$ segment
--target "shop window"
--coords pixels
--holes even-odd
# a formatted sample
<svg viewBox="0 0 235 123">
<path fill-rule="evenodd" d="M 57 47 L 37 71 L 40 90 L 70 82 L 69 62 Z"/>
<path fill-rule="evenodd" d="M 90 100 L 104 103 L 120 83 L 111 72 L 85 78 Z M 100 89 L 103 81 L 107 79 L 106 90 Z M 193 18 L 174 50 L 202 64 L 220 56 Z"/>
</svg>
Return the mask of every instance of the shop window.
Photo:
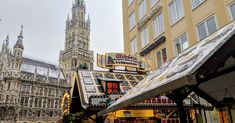
<svg viewBox="0 0 235 123">
<path fill-rule="evenodd" d="M 187 48 L 188 48 L 189 44 L 188 46 L 188 41 L 186 33 L 184 33 L 184 34 L 180 36 L 174 40 L 174 45 L 175 55 L 177 55 L 181 53 L 181 52 Z"/>
<path fill-rule="evenodd" d="M 157 61 L 158 67 L 162 66 L 162 64 L 163 64 L 167 61 L 167 57 L 166 48 L 164 48 L 158 52 L 157 53 Z"/>
<path fill-rule="evenodd" d="M 200 41 L 204 39 L 208 36 L 215 32 L 217 29 L 215 18 L 214 16 L 213 16 L 209 18 L 200 23 L 197 27 L 198 34 L 199 38 Z"/>
<path fill-rule="evenodd" d="M 115 93 L 119 92 L 119 83 L 117 82 L 107 82 L 106 85 L 106 92 L 109 93 Z"/>
</svg>

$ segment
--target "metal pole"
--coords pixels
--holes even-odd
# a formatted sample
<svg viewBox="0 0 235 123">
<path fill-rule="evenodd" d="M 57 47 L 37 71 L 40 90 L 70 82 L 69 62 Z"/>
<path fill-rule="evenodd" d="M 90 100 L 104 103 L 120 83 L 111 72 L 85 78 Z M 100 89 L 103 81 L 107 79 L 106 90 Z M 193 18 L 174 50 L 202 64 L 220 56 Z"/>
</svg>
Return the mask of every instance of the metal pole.
<svg viewBox="0 0 235 123">
<path fill-rule="evenodd" d="M 191 123 L 191 119 L 190 112 L 191 109 L 189 108 L 188 107 L 187 112 L 188 122 Z"/>
<path fill-rule="evenodd" d="M 222 118 L 223 123 L 224 123 L 224 121 L 223 112 L 221 108 L 220 107 L 220 111 Z"/>
<path fill-rule="evenodd" d="M 232 115 L 231 112 L 229 104 L 228 106 L 228 110 L 230 118 L 231 123 L 233 123 Z"/>
<path fill-rule="evenodd" d="M 195 118 L 197 123 L 198 123 L 197 111 L 196 106 L 194 106 L 195 114 Z"/>
<path fill-rule="evenodd" d="M 205 118 L 205 123 L 207 123 L 207 118 L 205 108 L 203 105 L 204 118 Z"/>
<path fill-rule="evenodd" d="M 178 101 L 177 103 L 178 113 L 179 113 L 180 123 L 187 123 L 187 122 L 186 118 L 187 120 L 186 112 L 183 105 L 183 99 L 182 101 Z"/>
</svg>

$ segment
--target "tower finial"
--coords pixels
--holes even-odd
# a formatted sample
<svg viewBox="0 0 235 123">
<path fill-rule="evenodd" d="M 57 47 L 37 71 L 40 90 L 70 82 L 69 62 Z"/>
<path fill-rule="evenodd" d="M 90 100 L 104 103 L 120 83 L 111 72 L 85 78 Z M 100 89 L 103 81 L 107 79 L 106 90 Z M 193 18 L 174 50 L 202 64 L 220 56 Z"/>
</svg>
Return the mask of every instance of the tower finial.
<svg viewBox="0 0 235 123">
<path fill-rule="evenodd" d="M 9 41 L 9 33 L 7 33 L 7 35 L 6 40 Z"/>
<path fill-rule="evenodd" d="M 6 39 L 6 46 L 10 45 L 9 44 L 9 34 L 8 32 Z"/>
<path fill-rule="evenodd" d="M 70 19 L 69 14 L 68 12 L 67 18 L 67 22 L 69 22 Z"/>
<path fill-rule="evenodd" d="M 20 36 L 23 36 L 23 27 L 25 26 L 21 25 L 21 29 Z"/>
<path fill-rule="evenodd" d="M 90 15 L 88 13 L 88 17 L 87 21 L 90 25 Z"/>
</svg>

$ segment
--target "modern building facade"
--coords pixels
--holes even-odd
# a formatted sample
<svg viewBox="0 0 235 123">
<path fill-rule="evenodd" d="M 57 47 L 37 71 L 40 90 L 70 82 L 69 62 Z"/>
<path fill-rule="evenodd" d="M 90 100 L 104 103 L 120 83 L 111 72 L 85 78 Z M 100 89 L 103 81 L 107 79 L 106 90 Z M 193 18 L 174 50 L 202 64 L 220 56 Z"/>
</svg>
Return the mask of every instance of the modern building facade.
<svg viewBox="0 0 235 123">
<path fill-rule="evenodd" d="M 157 68 L 167 61 L 175 57 L 184 50 L 211 35 L 219 29 L 231 22 L 235 19 L 235 0 L 123 0 L 123 18 L 124 40 L 124 49 L 125 53 L 129 53 L 137 56 L 138 57 L 144 57 L 151 60 L 152 67 Z"/>
<path fill-rule="evenodd" d="M 6 39 L 2 45 L 0 56 L 0 123 L 56 123 L 61 115 L 61 107 L 60 109 L 61 98 L 67 90 L 68 85 L 61 70 L 58 65 L 46 62 L 42 60 L 37 59 L 28 57 L 23 57 L 24 46 L 23 43 L 23 31 L 22 28 L 17 40 L 12 51 L 9 45 L 9 35 Z"/>
<path fill-rule="evenodd" d="M 65 74 L 66 77 L 70 82 L 72 74 L 76 69 L 85 69 L 92 70 L 93 68 L 93 51 L 90 50 L 90 22 L 89 15 L 87 19 L 86 18 L 86 6 L 84 0 L 75 0 L 75 3 L 73 3 L 72 8 L 72 18 L 69 17 L 69 14 L 66 22 L 65 37 L 65 45 L 64 49 L 60 53 L 60 59 L 59 57 L 60 66 Z"/>
</svg>

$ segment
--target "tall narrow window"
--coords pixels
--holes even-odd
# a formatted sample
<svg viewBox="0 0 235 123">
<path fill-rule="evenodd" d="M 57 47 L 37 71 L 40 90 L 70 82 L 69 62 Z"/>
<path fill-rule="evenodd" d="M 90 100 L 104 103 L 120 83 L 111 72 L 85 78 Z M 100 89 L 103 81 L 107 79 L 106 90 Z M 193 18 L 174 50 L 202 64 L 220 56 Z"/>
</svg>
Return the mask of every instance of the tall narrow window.
<svg viewBox="0 0 235 123">
<path fill-rule="evenodd" d="M 40 117 L 41 115 L 41 111 L 37 111 L 37 117 Z"/>
<path fill-rule="evenodd" d="M 137 51 L 137 42 L 136 37 L 134 38 L 130 41 L 130 50 L 131 48 L 130 52 L 131 50 L 131 54 L 135 54 Z"/>
<path fill-rule="evenodd" d="M 143 18 L 147 11 L 146 10 L 146 0 L 141 0 L 138 7 L 138 14 L 139 12 L 138 16 L 140 17 L 138 17 L 140 21 L 142 18 Z"/>
<path fill-rule="evenodd" d="M 129 17 L 129 30 L 132 30 L 135 25 L 135 12 L 132 12 Z"/>
<path fill-rule="evenodd" d="M 130 6 L 133 2 L 135 0 L 128 0 L 128 6 Z"/>
<path fill-rule="evenodd" d="M 167 61 L 167 57 L 166 48 L 164 48 L 158 52 L 157 52 L 156 56 L 157 54 L 157 61 L 158 67 L 162 66 L 162 64 L 163 64 Z"/>
<path fill-rule="evenodd" d="M 206 0 L 191 0 L 192 4 L 192 9 L 196 8 L 198 6 L 203 2 Z"/>
<path fill-rule="evenodd" d="M 151 7 L 152 7 L 158 2 L 160 1 L 158 0 L 151 0 Z"/>
<path fill-rule="evenodd" d="M 154 29 L 154 33 L 155 37 L 159 36 L 162 32 L 163 34 L 164 29 L 163 14 L 161 13 L 154 19 L 153 23 Z"/>
<path fill-rule="evenodd" d="M 232 3 L 232 5 L 231 3 L 229 7 L 232 19 L 235 20 L 235 2 Z"/>
<path fill-rule="evenodd" d="M 148 35 L 148 30 L 147 29 L 149 28 L 145 27 L 141 32 L 141 36 L 140 34 L 141 38 L 141 46 L 142 48 L 146 46 L 147 45 L 149 41 L 147 40 L 149 40 Z"/>
<path fill-rule="evenodd" d="M 197 27 L 199 38 L 200 41 L 204 39 L 208 36 L 215 32 L 217 29 L 216 23 L 215 21 L 215 17 L 213 16 L 207 19 L 202 22 Z"/>
<path fill-rule="evenodd" d="M 106 87 L 107 93 L 112 93 L 112 92 L 116 93 L 119 92 L 119 83 L 117 82 L 107 82 L 106 85 L 107 83 Z"/>
<path fill-rule="evenodd" d="M 170 16 L 171 24 L 173 25 L 174 24 L 184 16 L 184 12 L 182 2 L 182 0 L 174 0 L 169 4 Z"/>
<path fill-rule="evenodd" d="M 186 33 L 184 33 L 184 34 L 175 39 L 174 42 L 175 55 L 177 55 L 181 53 L 181 52 L 187 48 L 188 48 L 189 44 L 188 46 L 188 41 Z"/>
</svg>

